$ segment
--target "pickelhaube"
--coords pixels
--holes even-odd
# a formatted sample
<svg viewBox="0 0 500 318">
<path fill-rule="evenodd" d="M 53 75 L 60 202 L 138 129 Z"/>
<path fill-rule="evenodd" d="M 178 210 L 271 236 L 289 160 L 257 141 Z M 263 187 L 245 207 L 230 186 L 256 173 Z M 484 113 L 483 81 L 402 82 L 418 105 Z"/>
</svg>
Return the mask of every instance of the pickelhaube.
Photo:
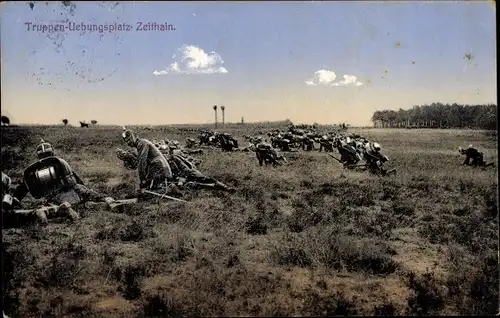
<svg viewBox="0 0 500 318">
<path fill-rule="evenodd" d="M 40 144 L 38 145 L 36 149 L 37 155 L 39 158 L 43 158 L 47 157 L 55 155 L 54 154 L 54 149 L 52 145 L 50 143 L 46 142 L 42 139 Z"/>
</svg>

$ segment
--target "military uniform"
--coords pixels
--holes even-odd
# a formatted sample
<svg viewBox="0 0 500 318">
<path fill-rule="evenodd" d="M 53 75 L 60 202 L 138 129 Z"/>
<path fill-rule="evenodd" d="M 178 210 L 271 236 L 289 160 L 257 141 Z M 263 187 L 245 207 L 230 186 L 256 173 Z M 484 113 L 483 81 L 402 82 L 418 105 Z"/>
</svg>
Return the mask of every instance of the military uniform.
<svg viewBox="0 0 500 318">
<path fill-rule="evenodd" d="M 271 145 L 266 142 L 263 142 L 261 137 L 259 137 L 256 141 L 255 149 L 256 155 L 260 165 L 262 166 L 270 162 L 274 164 L 275 165 L 279 164 L 277 160 L 281 159 L 286 162 L 286 160 L 283 156 L 279 154 L 277 150 L 272 147 Z"/>
<path fill-rule="evenodd" d="M 380 145 L 378 143 L 368 142 L 365 146 L 364 159 L 370 171 L 374 172 L 380 171 L 384 174 L 387 172 L 383 169 L 382 165 L 386 160 L 387 162 L 387 157 L 386 157 L 380 153 L 380 149 L 381 149 Z"/>
<path fill-rule="evenodd" d="M 471 144 L 467 149 L 461 149 L 461 153 L 466 156 L 465 161 L 461 164 L 465 165 L 476 166 L 480 166 L 484 165 L 484 155 L 475 148 L 473 148 Z"/>
<path fill-rule="evenodd" d="M 213 142 L 215 134 L 213 132 L 209 131 L 201 131 L 199 137 L 199 145 L 201 146 L 204 144 L 209 145 Z"/>
<path fill-rule="evenodd" d="M 106 197 L 86 187 L 82 179 L 76 174 L 65 160 L 55 156 L 52 145 L 44 142 L 37 147 L 37 151 L 39 160 L 32 164 L 24 171 L 23 182 L 14 189 L 13 197 L 20 203 L 28 193 L 37 199 L 44 198 L 50 203 L 59 205 L 58 214 L 66 214 L 73 220 L 79 219 L 79 215 L 72 208 L 72 204 L 78 204 L 87 201 L 105 201 Z M 46 216 L 40 215 L 43 223 L 47 223 Z"/>
<path fill-rule="evenodd" d="M 222 150 L 227 151 L 232 151 L 234 147 L 235 148 L 238 148 L 238 144 L 237 140 L 233 138 L 230 134 L 226 133 L 222 133 L 224 134 L 217 134 L 217 138 L 216 139 Z"/>
<path fill-rule="evenodd" d="M 195 140 L 191 138 L 187 138 L 186 141 L 186 148 L 192 148 L 196 145 L 196 141 Z"/>
<path fill-rule="evenodd" d="M 284 151 L 290 151 L 290 140 L 286 139 L 287 138 L 282 138 L 279 142 L 279 148 Z"/>
<path fill-rule="evenodd" d="M 226 190 L 230 189 L 226 185 L 212 178 L 206 176 L 197 169 L 193 161 L 197 159 L 190 157 L 184 156 L 181 150 L 177 149 L 171 148 L 171 152 L 168 160 L 171 167 L 174 178 L 178 183 L 179 186 L 190 185 L 198 185 L 204 187 L 220 188 Z"/>
<path fill-rule="evenodd" d="M 320 145 L 319 151 L 321 152 L 324 148 L 325 152 L 332 152 L 333 150 L 333 146 L 331 142 L 329 137 L 325 135 L 324 137 L 323 135 L 319 141 Z"/>
<path fill-rule="evenodd" d="M 118 158 L 123 157 L 129 158 L 132 163 L 135 156 L 137 161 L 136 168 L 138 171 L 140 182 L 140 188 L 147 188 L 145 187 L 153 188 L 158 186 L 168 180 L 171 180 L 173 177 L 170 165 L 169 165 L 165 156 L 153 143 L 146 139 L 137 138 L 132 132 L 127 130 L 122 135 L 122 136 L 129 146 L 136 148 L 137 154 L 130 152 L 124 155 L 124 151 L 120 149 L 121 154 L 117 151 Z M 134 163 L 129 165 L 133 167 Z"/>
<path fill-rule="evenodd" d="M 340 146 L 338 149 L 341 156 L 341 157 L 340 161 L 345 164 L 350 165 L 354 165 L 360 161 L 360 158 L 355 148 L 351 145 L 351 141 L 349 137 L 345 139 L 340 141 Z"/>
<path fill-rule="evenodd" d="M 256 155 L 260 166 L 263 166 L 268 160 L 275 161 L 276 159 L 271 152 L 272 146 L 266 143 L 262 142 L 262 140 L 258 138 L 258 143 L 256 144 L 255 149 Z"/>
</svg>

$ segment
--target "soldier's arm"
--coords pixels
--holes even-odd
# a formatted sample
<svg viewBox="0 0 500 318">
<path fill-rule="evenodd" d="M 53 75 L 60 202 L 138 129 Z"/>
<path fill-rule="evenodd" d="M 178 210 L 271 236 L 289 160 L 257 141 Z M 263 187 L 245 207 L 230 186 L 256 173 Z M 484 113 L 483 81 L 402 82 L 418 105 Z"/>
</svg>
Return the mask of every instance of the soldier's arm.
<svg viewBox="0 0 500 318">
<path fill-rule="evenodd" d="M 147 169 L 147 161 L 149 152 L 149 148 L 147 144 L 142 143 L 139 141 L 137 149 L 138 151 L 138 169 L 139 177 L 141 181 L 141 182 L 146 180 L 143 179 L 146 177 Z"/>
</svg>

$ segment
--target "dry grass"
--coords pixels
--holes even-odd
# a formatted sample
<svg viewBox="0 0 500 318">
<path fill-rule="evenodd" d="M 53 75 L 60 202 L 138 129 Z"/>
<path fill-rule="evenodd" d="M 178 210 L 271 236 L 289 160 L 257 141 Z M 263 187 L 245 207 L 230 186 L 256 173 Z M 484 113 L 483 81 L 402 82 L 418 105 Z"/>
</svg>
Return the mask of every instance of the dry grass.
<svg viewBox="0 0 500 318">
<path fill-rule="evenodd" d="M 358 172 L 346 172 L 328 156 L 317 152 L 288 154 L 290 165 L 274 168 L 259 167 L 253 154 L 210 151 L 198 156 L 203 160 L 199 170 L 239 189 L 236 194 L 201 192 L 187 204 L 154 202 L 128 209 L 126 215 L 97 210 L 80 211 L 87 216 L 75 224 L 53 223 L 44 228 L 30 225 L 3 230 L 3 254 L 5 277 L 5 312 L 22 317 L 60 315 L 124 317 L 179 315 L 229 316 L 312 315 L 375 315 L 492 314 L 497 312 L 498 296 L 497 246 L 498 240 L 497 168 L 483 171 L 460 166 L 462 159 L 456 149 L 471 143 L 485 151 L 487 159 L 497 161 L 496 134 L 462 130 L 395 130 L 365 129 L 358 132 L 380 143 L 398 170 L 397 175 L 383 179 Z M 41 136 L 54 143 L 58 151 L 92 187 L 121 199 L 134 190 L 135 175 L 125 170 L 114 154 L 114 149 L 122 146 L 119 128 L 99 127 L 84 129 L 65 127 L 32 127 L 27 129 L 24 148 L 15 150 L 23 155 L 16 159 L 25 166 L 34 159 L 34 146 Z M 177 139 L 182 142 L 193 135 L 176 128 L 139 129 L 141 137 Z M 21 176 L 21 168 L 6 168 L 13 180 Z M 238 136 L 252 132 L 235 129 L 230 132 Z"/>
</svg>

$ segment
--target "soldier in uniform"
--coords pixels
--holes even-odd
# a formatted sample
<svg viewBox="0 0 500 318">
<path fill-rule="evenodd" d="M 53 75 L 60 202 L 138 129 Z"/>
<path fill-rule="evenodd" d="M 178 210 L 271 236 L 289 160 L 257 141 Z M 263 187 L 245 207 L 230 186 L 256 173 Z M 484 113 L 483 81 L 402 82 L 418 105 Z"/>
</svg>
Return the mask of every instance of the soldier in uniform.
<svg viewBox="0 0 500 318">
<path fill-rule="evenodd" d="M 196 142 L 195 140 L 191 138 L 187 138 L 186 141 L 186 146 L 184 147 L 189 148 L 194 148 L 195 144 L 196 146 Z"/>
<path fill-rule="evenodd" d="M 325 135 L 321 137 L 319 141 L 320 146 L 319 151 L 321 152 L 324 148 L 325 152 L 333 152 L 333 145 L 330 139 L 327 135 Z"/>
<path fill-rule="evenodd" d="M 481 167 L 493 166 L 495 164 L 492 162 L 487 164 L 484 160 L 484 155 L 483 153 L 479 151 L 471 145 L 466 149 L 463 149 L 459 146 L 459 151 L 461 154 L 467 156 L 462 164 L 462 165 L 466 165 L 476 167 L 478 166 Z"/>
<path fill-rule="evenodd" d="M 222 150 L 227 151 L 231 151 L 236 148 L 237 150 L 238 146 L 238 143 L 236 139 L 232 137 L 232 135 L 228 133 L 224 133 L 220 134 L 215 134 L 216 140 L 215 138 L 216 143 L 220 146 Z"/>
<path fill-rule="evenodd" d="M 283 138 L 279 140 L 278 143 L 279 148 L 283 151 L 291 151 L 290 144 L 290 140 L 286 139 L 287 138 Z"/>
<path fill-rule="evenodd" d="M 86 187 L 82 179 L 74 172 L 69 164 L 64 160 L 56 156 L 52 145 L 42 140 L 42 143 L 38 145 L 36 149 L 39 160 L 32 164 L 24 171 L 23 182 L 15 188 L 13 195 L 14 199 L 18 202 L 22 201 L 28 193 L 37 199 L 45 198 L 49 204 L 50 203 L 59 205 L 57 212 L 62 215 L 66 214 L 73 221 L 79 219 L 79 215 L 72 207 L 73 204 L 79 204 L 88 201 L 100 201 L 110 203 L 115 200 Z M 39 213 L 40 222 L 47 223 L 46 215 Z"/>
<path fill-rule="evenodd" d="M 346 137 L 345 139 L 337 139 L 336 144 L 339 152 L 341 156 L 340 162 L 344 164 L 343 165 L 348 167 L 356 165 L 361 159 L 357 153 L 356 149 L 352 146 L 352 142 L 350 138 Z"/>
<path fill-rule="evenodd" d="M 270 151 L 272 147 L 272 146 L 266 143 L 264 143 L 262 137 L 259 136 L 254 140 L 256 156 L 258 160 L 260 166 L 264 166 L 264 162 L 267 166 L 267 162 L 270 161 L 274 163 L 276 162 L 276 160 L 272 155 Z"/>
<path fill-rule="evenodd" d="M 203 150 L 199 148 L 198 149 L 194 149 L 196 146 L 196 142 L 195 140 L 191 138 L 187 138 L 186 140 L 186 144 L 183 150 L 182 147 L 179 146 L 179 148 L 181 148 L 183 153 L 190 154 L 199 154 L 203 153 Z"/>
<path fill-rule="evenodd" d="M 380 153 L 381 148 L 379 144 L 374 142 L 368 142 L 365 147 L 364 159 L 366 163 L 369 170 L 373 173 L 381 172 L 383 176 L 388 172 L 383 168 L 382 164 L 388 161 L 387 157 Z"/>
<path fill-rule="evenodd" d="M 216 188 L 227 190 L 232 190 L 227 186 L 218 181 L 204 175 L 199 171 L 196 168 L 195 164 L 183 155 L 181 150 L 173 143 L 169 143 L 169 153 L 167 153 L 165 157 L 168 161 L 167 163 L 169 167 L 170 175 L 171 176 L 165 179 L 171 182 L 168 185 L 167 190 L 177 194 L 180 194 L 178 187 L 199 185 L 197 186 Z M 117 157 L 122 160 L 127 168 L 133 170 L 138 168 L 138 156 L 132 152 L 119 149 L 117 149 Z"/>
<path fill-rule="evenodd" d="M 278 153 L 278 151 L 272 147 L 269 143 L 263 141 L 261 137 L 257 137 L 256 142 L 256 155 L 260 166 L 263 166 L 265 164 L 272 163 L 273 165 L 277 165 L 281 164 L 277 161 L 281 159 L 286 163 L 286 158 Z"/>
<path fill-rule="evenodd" d="M 117 152 L 117 156 L 121 159 L 126 157 L 129 162 L 125 164 L 131 167 L 135 167 L 138 171 L 140 182 L 140 189 L 150 188 L 151 189 L 159 187 L 168 181 L 173 179 L 171 168 L 167 161 L 166 157 L 162 153 L 152 142 L 146 139 L 138 138 L 131 130 L 126 130 L 121 134 L 126 144 L 138 152 L 125 154 L 126 151 L 119 149 Z M 134 160 L 130 159 L 136 157 L 137 163 L 133 163 Z"/>
<path fill-rule="evenodd" d="M 189 164 L 194 166 L 195 165 L 200 164 L 202 161 L 199 159 L 189 156 L 189 153 L 194 153 L 191 151 L 187 151 L 181 148 L 178 142 L 174 141 L 174 142 L 169 143 L 167 152 L 165 152 L 167 155 L 167 159 L 170 165 L 172 166 L 172 162 L 171 158 L 174 154 L 175 155 L 182 158 L 183 161 L 189 162 Z M 175 173 L 173 172 L 173 173 L 175 177 Z"/>
<path fill-rule="evenodd" d="M 212 144 L 214 137 L 216 133 L 215 133 L 211 131 L 202 130 L 201 132 L 200 130 L 199 141 L 199 145 L 201 146 L 205 144 L 208 146 L 209 146 Z"/>
<path fill-rule="evenodd" d="M 235 190 L 222 183 L 216 180 L 205 175 L 198 170 L 195 165 L 186 158 L 180 154 L 172 152 L 170 156 L 170 160 L 178 186 L 182 187 L 185 186 L 197 186 L 231 191 Z"/>
</svg>

